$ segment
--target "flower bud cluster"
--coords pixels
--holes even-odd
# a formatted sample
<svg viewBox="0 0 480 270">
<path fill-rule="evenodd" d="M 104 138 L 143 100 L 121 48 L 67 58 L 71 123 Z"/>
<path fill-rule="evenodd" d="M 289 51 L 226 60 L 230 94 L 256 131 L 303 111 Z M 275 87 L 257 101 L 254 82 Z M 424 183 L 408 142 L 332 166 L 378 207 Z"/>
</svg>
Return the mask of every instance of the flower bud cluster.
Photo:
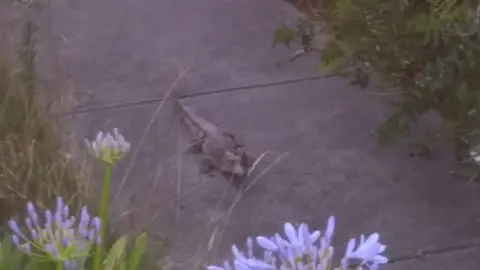
<svg viewBox="0 0 480 270">
<path fill-rule="evenodd" d="M 39 258 L 47 257 L 53 261 L 60 262 L 64 264 L 65 269 L 71 269 L 75 268 L 77 260 L 88 257 L 92 245 L 101 243 L 99 235 L 101 224 L 99 217 L 91 217 L 88 212 L 86 207 L 82 207 L 80 219 L 77 223 L 75 216 L 70 216 L 70 210 L 68 205 L 64 204 L 62 198 L 58 197 L 56 203 L 56 208 L 54 212 L 50 210 L 46 210 L 43 215 L 43 221 L 32 202 L 27 202 L 27 215 L 24 226 L 21 227 L 13 218 L 9 220 L 8 224 L 13 233 L 12 236 L 12 242 L 22 251 Z"/>
</svg>

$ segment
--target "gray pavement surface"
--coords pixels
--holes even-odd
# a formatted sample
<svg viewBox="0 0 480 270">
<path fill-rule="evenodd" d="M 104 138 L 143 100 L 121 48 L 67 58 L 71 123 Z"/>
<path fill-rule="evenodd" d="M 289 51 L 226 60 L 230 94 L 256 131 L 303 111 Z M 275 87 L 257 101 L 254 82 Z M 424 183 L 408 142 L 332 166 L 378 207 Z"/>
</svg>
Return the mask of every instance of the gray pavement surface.
<svg viewBox="0 0 480 270">
<path fill-rule="evenodd" d="M 54 52 L 57 68 L 69 75 L 79 94 L 78 113 L 72 116 L 77 138 L 93 137 L 97 131 L 118 127 L 139 151 L 130 153 L 115 171 L 115 190 L 121 186 L 122 177 L 128 172 L 127 181 L 114 206 L 117 217 L 126 209 L 133 211 L 133 219 L 123 218 L 125 226 L 157 232 L 153 236 L 171 235 L 172 241 L 168 259 L 179 269 L 190 269 L 205 252 L 208 258 L 218 260 L 229 254 L 229 245 L 242 243 L 247 236 L 273 233 L 279 230 L 284 222 L 306 222 L 312 227 L 323 228 L 329 215 L 336 215 L 338 223 L 335 243 L 341 244 L 360 233 L 379 232 L 394 262 L 383 269 L 453 269 L 476 270 L 480 261 L 478 245 L 480 237 L 480 186 L 448 176 L 453 164 L 447 149 L 430 162 L 408 158 L 408 144 L 402 141 L 389 150 L 381 147 L 371 133 L 389 110 L 379 97 L 363 92 L 336 77 L 301 80 L 286 84 L 280 81 L 312 77 L 316 61 L 305 59 L 282 68 L 275 67 L 276 62 L 289 56 L 290 51 L 283 49 L 271 50 L 271 33 L 280 19 L 294 19 L 294 12 L 280 0 L 184 0 L 99 1 L 87 0 L 54 0 L 40 9 L 40 20 L 49 30 L 44 46 Z M 158 98 L 163 95 L 181 69 L 186 67 L 194 56 L 194 66 L 178 87 L 182 93 L 197 94 L 215 90 L 236 89 L 187 99 L 204 117 L 242 137 L 251 151 L 257 155 L 265 151 L 271 151 L 259 168 L 264 168 L 283 153 L 289 154 L 266 173 L 231 210 L 236 194 L 223 180 L 199 175 L 195 160 L 176 155 L 185 144 L 178 135 L 169 104 L 158 110 Z M 141 104 L 121 106 L 114 105 L 147 99 L 152 101 Z M 219 244 L 207 252 L 212 241 Z M 417 256 L 426 250 L 429 256 Z M 145 133 L 153 116 L 151 128 Z"/>
<path fill-rule="evenodd" d="M 478 260 L 478 254 L 480 253 L 480 249 L 476 248 L 471 248 L 473 249 L 469 249 L 458 251 L 454 251 L 431 256 L 420 259 L 413 260 L 409 260 L 404 262 L 393 264 L 384 267 L 385 270 L 393 270 L 416 269 L 431 269 L 440 270 L 463 269 L 479 269 Z"/>
<path fill-rule="evenodd" d="M 92 106 L 135 99 L 159 97 L 177 75 L 178 69 L 185 68 L 194 58 L 195 62 L 185 81 L 189 85 L 188 90 L 195 92 L 262 82 L 295 78 L 314 68 L 299 63 L 290 69 L 276 69 L 272 63 L 286 56 L 286 49 L 271 50 L 272 30 L 281 20 L 292 14 L 291 10 L 275 1 L 241 1 L 219 0 L 200 1 L 152 0 L 133 1 L 127 0 L 113 1 L 109 0 L 61 1 L 56 0 L 51 4 L 49 20 L 53 26 L 53 32 L 59 39 L 56 45 L 62 62 L 75 81 L 80 93 L 90 92 L 91 95 L 83 96 L 81 105 L 88 105 Z"/>
</svg>

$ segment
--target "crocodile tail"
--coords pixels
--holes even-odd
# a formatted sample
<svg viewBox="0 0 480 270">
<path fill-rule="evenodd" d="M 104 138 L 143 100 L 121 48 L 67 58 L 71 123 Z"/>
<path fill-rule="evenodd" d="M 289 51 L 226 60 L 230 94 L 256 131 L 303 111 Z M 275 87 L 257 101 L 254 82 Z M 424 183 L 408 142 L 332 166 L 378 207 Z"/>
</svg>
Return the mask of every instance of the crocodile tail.
<svg viewBox="0 0 480 270">
<path fill-rule="evenodd" d="M 171 100 L 174 106 L 175 111 L 178 112 L 183 111 L 183 102 L 181 101 L 182 97 L 180 92 L 178 91 L 172 91 L 169 96 L 168 99 Z"/>
<path fill-rule="evenodd" d="M 193 113 L 189 107 L 187 107 L 181 99 L 176 97 L 172 99 L 172 100 L 174 107 L 174 113 L 176 114 L 180 121 L 180 123 L 188 134 L 194 138 L 202 137 L 201 130 L 202 132 L 202 127 L 197 123 L 195 114 Z"/>
</svg>

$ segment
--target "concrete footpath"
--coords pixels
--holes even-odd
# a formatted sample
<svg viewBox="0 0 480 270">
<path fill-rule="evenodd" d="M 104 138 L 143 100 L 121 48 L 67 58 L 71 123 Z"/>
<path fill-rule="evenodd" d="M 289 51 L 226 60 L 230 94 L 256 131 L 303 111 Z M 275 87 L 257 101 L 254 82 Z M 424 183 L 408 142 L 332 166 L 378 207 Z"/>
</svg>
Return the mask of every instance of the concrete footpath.
<svg viewBox="0 0 480 270">
<path fill-rule="evenodd" d="M 123 190 L 115 204 L 117 214 L 130 209 L 134 218 L 124 219 L 125 226 L 149 230 L 159 243 L 164 235 L 171 236 L 169 261 L 180 269 L 190 269 L 203 256 L 219 259 L 228 254 L 230 245 L 243 243 L 246 236 L 275 233 L 285 221 L 306 222 L 312 227 L 323 228 L 328 216 L 336 215 L 338 224 L 335 242 L 341 244 L 351 237 L 364 233 L 379 232 L 393 262 L 382 269 L 390 270 L 413 269 L 477 270 L 480 262 L 480 186 L 449 176 L 448 171 L 454 166 L 449 153 L 442 153 L 430 162 L 408 158 L 407 143 L 401 142 L 388 149 L 381 147 L 372 133 L 389 109 L 377 96 L 364 92 L 337 77 L 322 77 L 315 73 L 315 59 L 302 59 L 290 65 L 275 67 L 276 62 L 289 56 L 292 51 L 282 48 L 271 50 L 271 39 L 274 28 L 281 20 L 294 19 L 295 13 L 280 0 L 139 0 L 53 0 L 39 9 L 41 23 L 47 26 L 45 47 L 53 50 L 58 69 L 68 74 L 79 96 L 73 117 L 77 138 L 93 137 L 98 130 L 118 127 L 139 152 L 132 152 L 116 171 L 116 189 L 121 186 L 122 177 L 128 172 L 129 176 Z M 255 154 L 270 151 L 261 168 L 286 153 L 283 159 L 258 180 L 253 188 L 232 209 L 235 193 L 222 180 L 199 176 L 193 161 L 177 157 L 178 134 L 171 120 L 171 109 L 168 104 L 158 110 L 159 101 L 180 71 L 191 63 L 193 58 L 193 66 L 177 88 L 185 94 L 197 95 L 185 100 L 206 118 L 244 138 L 249 149 Z"/>
</svg>

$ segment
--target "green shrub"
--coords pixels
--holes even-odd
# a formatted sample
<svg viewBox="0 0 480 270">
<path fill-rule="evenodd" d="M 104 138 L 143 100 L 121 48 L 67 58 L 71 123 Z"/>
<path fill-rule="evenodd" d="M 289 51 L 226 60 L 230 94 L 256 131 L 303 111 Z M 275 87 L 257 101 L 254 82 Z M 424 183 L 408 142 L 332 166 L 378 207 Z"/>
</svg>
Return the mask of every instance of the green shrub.
<svg viewBox="0 0 480 270">
<path fill-rule="evenodd" d="M 321 49 L 321 70 L 345 73 L 353 77 L 353 82 L 363 87 L 368 86 L 370 81 L 375 81 L 380 91 L 390 93 L 396 97 L 393 101 L 395 111 L 381 126 L 378 133 L 382 142 L 389 143 L 399 135 L 408 130 L 410 125 L 426 112 L 435 111 L 443 120 L 442 129 L 453 142 L 457 158 L 463 158 L 478 141 L 478 125 L 480 118 L 479 104 L 480 98 L 480 47 L 479 43 L 480 19 L 479 1 L 459 0 L 441 0 L 419 1 L 397 0 L 337 0 L 322 28 L 321 34 L 327 36 L 327 42 Z M 289 34 L 283 30 L 282 35 Z"/>
</svg>

